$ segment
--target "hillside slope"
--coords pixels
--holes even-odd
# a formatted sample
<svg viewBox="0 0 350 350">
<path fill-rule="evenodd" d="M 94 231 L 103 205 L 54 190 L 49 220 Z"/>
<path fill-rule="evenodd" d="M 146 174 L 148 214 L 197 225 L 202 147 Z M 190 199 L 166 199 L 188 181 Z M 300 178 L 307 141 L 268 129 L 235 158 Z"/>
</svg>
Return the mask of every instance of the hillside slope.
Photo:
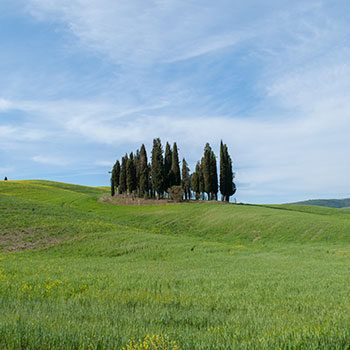
<svg viewBox="0 0 350 350">
<path fill-rule="evenodd" d="M 319 199 L 303 201 L 295 203 L 293 204 L 306 205 L 310 205 L 326 207 L 335 208 L 350 208 L 350 198 L 346 198 L 344 199 Z"/>
<path fill-rule="evenodd" d="M 3 249 L 27 249 L 32 247 L 43 246 L 90 233 L 114 231 L 120 229 L 135 229 L 163 235 L 179 235 L 235 244 L 240 242 L 249 243 L 288 242 L 303 243 L 312 241 L 343 242 L 350 242 L 350 212 L 334 209 L 297 205 L 264 206 L 260 205 L 239 205 L 216 203 L 187 203 L 158 206 L 121 206 L 98 202 L 99 198 L 106 193 L 104 189 L 95 188 L 45 181 L 23 181 L 19 182 L 0 182 L 1 221 L 0 226 L 1 238 L 0 243 Z"/>
<path fill-rule="evenodd" d="M 132 338 L 139 344 L 146 337 L 176 341 L 177 346 L 158 345 L 158 350 L 307 349 L 348 349 L 350 335 L 350 211 L 301 205 L 263 206 L 211 203 L 188 203 L 159 206 L 119 206 L 97 201 L 106 193 L 105 189 L 42 181 L 0 182 L 0 236 L 1 240 L 0 269 L 0 349 L 61 350 L 123 350 Z M 136 345 L 127 348 L 131 350 L 146 348 Z"/>
</svg>

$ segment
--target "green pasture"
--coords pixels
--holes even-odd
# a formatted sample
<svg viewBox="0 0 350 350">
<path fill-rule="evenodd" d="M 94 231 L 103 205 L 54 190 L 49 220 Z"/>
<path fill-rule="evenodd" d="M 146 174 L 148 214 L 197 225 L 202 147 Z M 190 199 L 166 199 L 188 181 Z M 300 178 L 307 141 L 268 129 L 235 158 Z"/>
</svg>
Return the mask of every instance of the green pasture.
<svg viewBox="0 0 350 350">
<path fill-rule="evenodd" d="M 149 335 L 165 336 L 170 341 L 175 341 L 180 350 L 219 349 L 350 349 L 350 211 L 301 205 L 260 206 L 213 203 L 187 203 L 158 206 L 118 206 L 97 201 L 107 190 L 45 181 L 0 182 L 0 349 L 122 349 L 132 338 L 137 342 Z M 169 345 L 157 349 L 174 349 Z"/>
</svg>

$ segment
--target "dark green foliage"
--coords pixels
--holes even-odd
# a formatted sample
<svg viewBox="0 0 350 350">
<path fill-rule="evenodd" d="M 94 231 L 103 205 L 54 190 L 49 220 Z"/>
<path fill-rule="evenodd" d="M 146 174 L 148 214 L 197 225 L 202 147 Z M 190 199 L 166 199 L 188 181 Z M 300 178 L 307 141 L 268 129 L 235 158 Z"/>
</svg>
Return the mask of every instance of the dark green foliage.
<svg viewBox="0 0 350 350">
<path fill-rule="evenodd" d="M 225 151 L 224 150 L 224 146 L 222 141 L 221 139 L 220 148 L 220 190 L 222 197 L 222 201 L 224 200 L 227 192 L 227 167 L 228 165 Z"/>
<path fill-rule="evenodd" d="M 130 153 L 130 156 L 127 163 L 127 172 L 126 170 L 127 176 L 127 187 L 128 191 L 131 195 L 132 192 L 133 194 L 136 189 L 136 169 L 135 167 L 133 153 Z"/>
<path fill-rule="evenodd" d="M 145 148 L 144 144 L 142 144 L 140 152 L 139 165 L 139 195 L 142 197 L 148 194 L 149 190 L 149 169 L 148 165 L 146 148 Z"/>
<path fill-rule="evenodd" d="M 202 193 L 202 199 L 204 199 L 204 191 L 205 187 L 204 182 L 204 177 L 203 170 L 202 166 L 200 162 L 198 162 L 196 167 L 196 171 L 198 175 L 199 187 L 199 191 L 201 195 Z M 197 168 L 198 165 L 198 170 Z"/>
<path fill-rule="evenodd" d="M 214 153 L 214 152 L 211 153 L 210 164 L 210 171 L 211 191 L 211 199 L 217 200 L 218 186 L 218 181 L 217 166 L 216 157 Z"/>
<path fill-rule="evenodd" d="M 115 189 L 114 184 L 112 178 L 111 181 L 111 196 L 113 197 L 115 194 Z"/>
<path fill-rule="evenodd" d="M 167 141 L 164 157 L 161 141 L 159 138 L 153 140 L 152 157 L 151 164 L 147 164 L 147 153 L 144 145 L 135 154 L 131 153 L 129 158 L 127 154 L 122 160 L 122 165 L 118 160 L 113 168 L 111 185 L 114 184 L 114 189 L 111 188 L 111 194 L 117 189 L 119 194 L 126 193 L 132 194 L 141 197 L 152 197 L 162 198 L 164 193 L 171 187 L 175 186 L 179 186 L 183 187 L 185 199 L 191 199 L 192 181 L 196 199 L 206 199 L 204 194 L 206 191 L 208 200 L 217 199 L 218 185 L 218 178 L 216 161 L 216 157 L 209 144 L 206 144 L 201 162 L 197 162 L 196 171 L 190 176 L 188 164 L 184 158 L 181 173 L 180 168 L 177 144 L 174 141 L 173 150 Z M 230 196 L 235 190 L 235 186 L 231 181 L 231 187 L 227 190 Z M 227 153 L 227 160 L 228 168 L 232 169 L 230 158 Z"/>
<path fill-rule="evenodd" d="M 122 159 L 122 161 L 119 179 L 119 186 L 118 191 L 121 195 L 121 193 L 125 193 L 127 190 L 127 166 L 128 158 L 127 153 Z"/>
<path fill-rule="evenodd" d="M 120 164 L 119 160 L 117 160 L 113 167 L 111 177 L 111 195 L 113 196 L 115 193 L 115 188 L 116 190 L 119 186 L 120 168 Z"/>
<path fill-rule="evenodd" d="M 225 146 L 221 140 L 220 149 L 220 191 L 222 195 L 222 200 L 229 202 L 229 197 L 233 195 L 236 191 L 236 187 L 233 181 L 234 175 L 232 169 L 232 161 L 230 156 L 228 150 L 226 143 Z"/>
<path fill-rule="evenodd" d="M 151 169 L 151 173 L 152 189 L 157 193 L 157 197 L 158 199 L 163 196 L 164 190 L 164 173 L 163 152 L 161 142 L 162 141 L 158 138 L 153 140 L 152 159 Z"/>
<path fill-rule="evenodd" d="M 194 190 L 195 195 L 195 199 L 198 200 L 200 198 L 199 183 L 198 174 L 195 172 L 191 174 L 191 185 L 193 192 Z"/>
<path fill-rule="evenodd" d="M 208 200 L 217 199 L 218 185 L 217 169 L 216 162 L 216 157 L 208 142 L 204 149 L 204 155 L 202 159 L 201 165 L 203 174 L 204 182 L 204 190 L 207 194 Z"/>
<path fill-rule="evenodd" d="M 187 200 L 191 198 L 191 181 L 188 164 L 187 163 L 185 159 L 186 158 L 183 158 L 182 167 L 182 187 L 184 192 L 185 200 Z"/>
<path fill-rule="evenodd" d="M 196 199 L 204 199 L 204 179 L 203 170 L 201 162 L 198 161 L 196 165 L 195 172 L 196 173 L 192 174 L 192 188 L 195 193 Z"/>
<path fill-rule="evenodd" d="M 169 143 L 167 142 L 166 144 L 164 160 L 164 187 L 166 192 L 168 188 L 171 187 L 171 178 L 172 158 L 172 151 Z"/>
<path fill-rule="evenodd" d="M 175 141 L 173 145 L 172 158 L 171 171 L 170 182 L 170 186 L 177 186 L 181 185 L 181 179 L 179 162 L 178 151 L 177 146 Z"/>
<path fill-rule="evenodd" d="M 139 196 L 140 193 L 140 189 L 139 187 L 140 181 L 140 152 L 141 151 L 137 150 L 134 156 L 134 163 L 136 179 L 136 192 Z"/>
</svg>

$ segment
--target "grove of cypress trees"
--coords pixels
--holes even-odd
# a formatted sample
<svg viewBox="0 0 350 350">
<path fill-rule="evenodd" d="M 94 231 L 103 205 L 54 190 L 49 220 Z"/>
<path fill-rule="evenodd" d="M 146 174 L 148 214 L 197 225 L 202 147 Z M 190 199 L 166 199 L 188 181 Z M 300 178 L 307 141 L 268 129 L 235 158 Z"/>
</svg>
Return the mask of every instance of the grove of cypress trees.
<svg viewBox="0 0 350 350">
<path fill-rule="evenodd" d="M 158 200 L 163 194 L 164 190 L 164 173 L 163 152 L 161 142 L 162 141 L 158 138 L 153 140 L 152 158 L 151 171 L 152 190 L 156 192 L 157 196 Z"/>
<path fill-rule="evenodd" d="M 185 199 L 191 199 L 191 188 L 195 194 L 196 199 L 200 199 L 217 200 L 218 186 L 218 178 L 216 157 L 208 142 L 205 146 L 203 157 L 196 165 L 195 172 L 190 176 L 188 164 L 183 157 L 181 173 L 177 145 L 175 141 L 172 149 L 167 141 L 164 157 L 161 141 L 158 137 L 153 142 L 151 165 L 148 161 L 146 149 L 144 145 L 135 153 L 126 154 L 122 159 L 121 164 L 118 159 L 112 168 L 111 183 L 111 195 L 113 196 L 117 190 L 119 194 L 124 193 L 135 194 L 141 197 L 152 197 L 162 198 L 165 190 L 166 191 L 173 186 L 181 186 L 184 194 Z M 229 197 L 235 193 L 236 187 L 233 182 L 234 174 L 232 171 L 232 161 L 229 155 L 227 146 L 221 140 L 220 147 L 220 189 L 222 196 L 222 200 L 229 201 Z"/>
<path fill-rule="evenodd" d="M 191 199 L 191 181 L 188 164 L 187 163 L 185 159 L 186 158 L 183 158 L 182 165 L 182 187 L 184 192 L 185 198 L 185 200 L 190 199 Z"/>
<path fill-rule="evenodd" d="M 181 178 L 179 162 L 178 151 L 176 142 L 174 142 L 173 146 L 172 155 L 171 174 L 170 188 L 172 186 L 179 186 L 181 183 Z"/>
</svg>

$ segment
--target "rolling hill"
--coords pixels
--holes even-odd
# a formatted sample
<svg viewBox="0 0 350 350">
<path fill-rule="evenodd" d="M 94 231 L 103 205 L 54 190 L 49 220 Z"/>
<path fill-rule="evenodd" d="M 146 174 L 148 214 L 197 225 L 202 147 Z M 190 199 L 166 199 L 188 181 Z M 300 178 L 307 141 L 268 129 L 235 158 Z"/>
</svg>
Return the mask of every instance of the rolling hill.
<svg viewBox="0 0 350 350">
<path fill-rule="evenodd" d="M 293 204 L 307 205 L 311 205 L 327 207 L 334 208 L 350 208 L 350 198 L 346 198 L 344 199 L 319 199 L 303 201 L 295 203 Z"/>
<path fill-rule="evenodd" d="M 94 188 L 47 181 L 0 182 L 0 308 L 0 349 L 145 349 L 148 341 L 159 342 L 152 349 L 208 350 L 213 349 L 316 349 L 347 348 L 350 335 L 350 211 L 302 205 L 240 205 L 216 203 L 187 203 L 163 205 L 115 205 L 99 200 L 107 193 L 105 188 Z"/>
</svg>

